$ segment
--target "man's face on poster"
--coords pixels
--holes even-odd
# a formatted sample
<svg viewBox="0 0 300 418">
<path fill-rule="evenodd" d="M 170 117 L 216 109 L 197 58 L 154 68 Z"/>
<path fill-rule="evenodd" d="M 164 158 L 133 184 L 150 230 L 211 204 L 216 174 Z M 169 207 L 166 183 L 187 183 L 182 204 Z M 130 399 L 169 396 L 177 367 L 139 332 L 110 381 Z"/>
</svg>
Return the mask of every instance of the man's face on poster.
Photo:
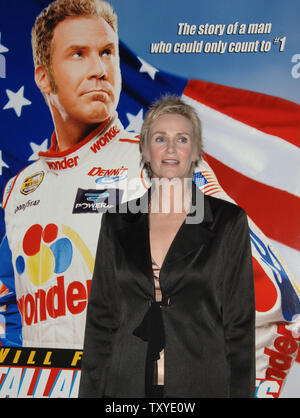
<svg viewBox="0 0 300 418">
<path fill-rule="evenodd" d="M 64 121 L 86 125 L 99 124 L 108 118 L 116 108 L 119 100 L 121 85 L 121 79 L 119 59 L 118 40 L 117 34 L 103 18 L 79 16 L 80 17 L 69 17 L 58 24 L 54 31 L 51 47 L 51 68 L 47 70 L 48 91 L 50 103 L 60 115 Z"/>
</svg>

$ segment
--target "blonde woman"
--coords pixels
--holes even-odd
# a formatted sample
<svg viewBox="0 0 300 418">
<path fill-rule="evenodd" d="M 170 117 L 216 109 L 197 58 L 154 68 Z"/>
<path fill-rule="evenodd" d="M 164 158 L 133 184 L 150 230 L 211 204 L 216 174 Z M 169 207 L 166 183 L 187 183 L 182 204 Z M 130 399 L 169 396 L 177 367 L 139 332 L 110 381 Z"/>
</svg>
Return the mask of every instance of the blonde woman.
<svg viewBox="0 0 300 418">
<path fill-rule="evenodd" d="M 194 110 L 177 97 L 166 97 L 153 105 L 146 115 L 142 129 L 140 146 L 142 158 L 152 179 L 152 187 L 142 198 L 123 204 L 113 213 L 106 213 L 103 218 L 88 309 L 80 391 L 80 397 L 253 397 L 255 385 L 255 338 L 254 333 L 255 317 L 253 271 L 247 218 L 244 210 L 233 204 L 201 194 L 192 181 L 193 167 L 202 155 L 201 124 Z"/>
</svg>

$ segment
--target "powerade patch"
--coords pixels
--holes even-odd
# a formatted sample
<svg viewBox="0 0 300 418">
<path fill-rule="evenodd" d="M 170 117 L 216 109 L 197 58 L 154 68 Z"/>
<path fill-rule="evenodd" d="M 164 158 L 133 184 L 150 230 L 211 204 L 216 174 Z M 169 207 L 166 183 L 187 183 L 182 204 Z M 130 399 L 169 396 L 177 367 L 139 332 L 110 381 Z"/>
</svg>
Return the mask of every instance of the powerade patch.
<svg viewBox="0 0 300 418">
<path fill-rule="evenodd" d="M 121 202 L 123 193 L 123 190 L 118 189 L 114 188 L 106 189 L 98 190 L 100 189 L 83 189 L 79 188 L 76 197 L 72 212 L 73 214 L 92 213 L 102 213 L 115 206 Z"/>
</svg>

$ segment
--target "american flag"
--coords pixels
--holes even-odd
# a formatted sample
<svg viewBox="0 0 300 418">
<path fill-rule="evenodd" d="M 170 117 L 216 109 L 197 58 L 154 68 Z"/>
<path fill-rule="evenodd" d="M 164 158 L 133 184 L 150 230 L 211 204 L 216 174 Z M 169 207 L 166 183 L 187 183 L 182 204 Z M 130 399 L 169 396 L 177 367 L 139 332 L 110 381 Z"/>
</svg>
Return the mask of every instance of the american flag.
<svg viewBox="0 0 300 418">
<path fill-rule="evenodd" d="M 139 132 L 147 107 L 164 93 L 178 94 L 195 107 L 202 121 L 205 158 L 205 164 L 195 176 L 195 181 L 205 193 L 222 198 L 231 199 L 244 208 L 251 220 L 250 226 L 253 230 L 253 244 L 256 249 L 256 275 L 260 277 L 264 274 L 277 283 L 287 302 L 284 318 L 289 320 L 291 315 L 300 313 L 299 292 L 300 274 L 298 264 L 300 248 L 300 181 L 300 105 L 280 98 L 200 80 L 190 80 L 161 71 L 135 54 L 120 40 L 120 52 L 123 87 L 118 109 L 120 119 L 127 130 Z M 0 191 L 1 195 L 8 180 L 24 167 L 37 159 L 39 151 L 44 151 L 49 147 L 53 126 L 49 111 L 40 92 L 34 82 L 30 34 L 36 15 L 51 2 L 47 0 L 26 0 L 26 5 L 18 0 L 1 1 L 0 6 L 1 25 L 0 30 L 0 122 L 1 126 L 0 147 Z M 281 257 L 275 255 L 273 259 L 274 267 L 268 273 L 262 245 L 254 237 L 260 237 L 266 249 L 272 244 L 280 250 L 292 265 L 294 276 L 284 266 L 285 276 L 280 275 Z M 0 208 L 0 241 L 5 232 L 3 208 Z M 259 309 L 264 312 L 266 301 L 264 296 Z M 283 292 L 280 286 L 288 283 L 288 289 Z M 258 287 L 266 292 L 267 287 Z"/>
</svg>

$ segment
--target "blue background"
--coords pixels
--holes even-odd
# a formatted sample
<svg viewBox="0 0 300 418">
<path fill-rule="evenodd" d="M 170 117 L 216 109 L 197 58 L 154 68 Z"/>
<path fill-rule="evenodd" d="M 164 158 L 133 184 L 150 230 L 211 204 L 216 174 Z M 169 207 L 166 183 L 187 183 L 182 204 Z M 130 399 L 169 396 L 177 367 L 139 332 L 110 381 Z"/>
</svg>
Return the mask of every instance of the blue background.
<svg viewBox="0 0 300 418">
<path fill-rule="evenodd" d="M 291 60 L 295 54 L 300 54 L 300 0 L 227 0 L 162 0 L 110 0 L 119 17 L 119 31 L 120 39 L 124 42 L 139 56 L 155 67 L 174 74 L 256 91 L 284 98 L 300 104 L 300 78 L 293 78 L 291 72 L 294 65 Z M 223 55 L 215 54 L 150 54 L 150 42 L 190 42 L 194 41 L 215 42 L 219 40 L 230 42 L 262 40 L 272 41 L 277 37 L 286 37 L 285 51 L 279 52 L 279 45 L 272 45 L 270 53 L 227 53 Z M 177 25 L 180 21 L 196 25 L 208 23 L 214 24 L 247 23 L 272 23 L 272 29 L 270 34 L 250 35 L 196 36 L 177 36 Z"/>
</svg>

